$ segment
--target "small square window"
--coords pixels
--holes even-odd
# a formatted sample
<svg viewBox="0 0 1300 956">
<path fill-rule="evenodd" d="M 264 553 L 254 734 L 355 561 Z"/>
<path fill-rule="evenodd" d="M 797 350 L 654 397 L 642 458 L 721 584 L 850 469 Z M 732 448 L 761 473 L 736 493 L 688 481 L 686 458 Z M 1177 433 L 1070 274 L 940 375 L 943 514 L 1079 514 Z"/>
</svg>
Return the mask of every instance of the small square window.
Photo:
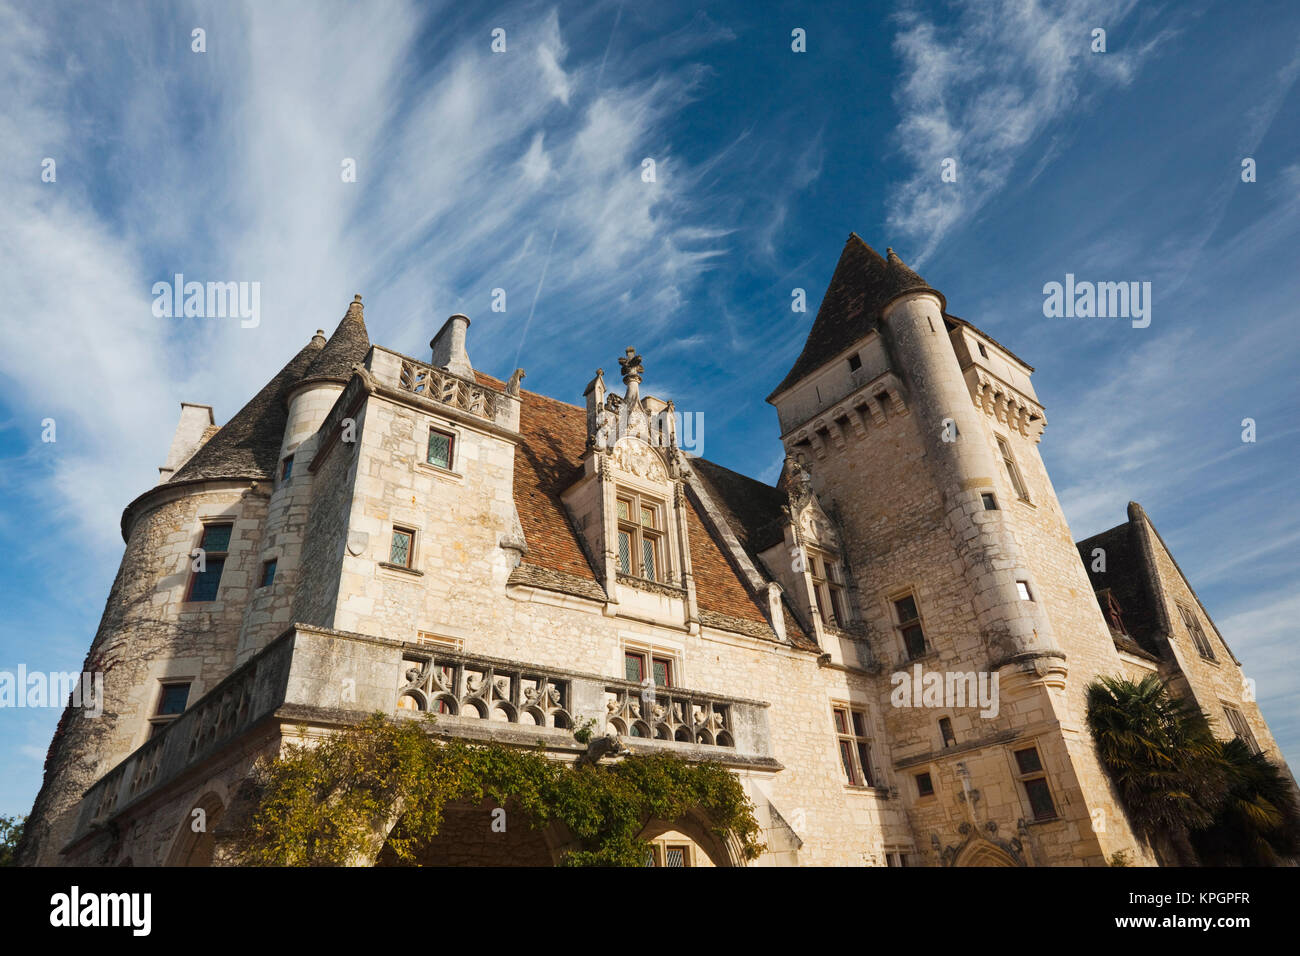
<svg viewBox="0 0 1300 956">
<path fill-rule="evenodd" d="M 1021 600 L 1032 601 L 1033 598 L 1027 582 L 1022 580 L 1017 580 L 1016 584 L 1019 596 Z"/>
<path fill-rule="evenodd" d="M 926 797 L 935 795 L 931 776 L 928 772 L 920 773 L 915 775 L 915 779 L 919 796 Z"/>
<path fill-rule="evenodd" d="M 260 587 L 268 587 L 272 585 L 276 572 L 277 562 L 276 558 L 263 563 Z"/>
<path fill-rule="evenodd" d="M 156 716 L 172 716 L 181 714 L 187 705 L 190 683 L 171 683 L 163 685 Z"/>
<path fill-rule="evenodd" d="M 862 362 L 860 357 L 857 353 L 848 358 L 848 367 L 851 372 L 859 370 L 862 366 Z"/>
<path fill-rule="evenodd" d="M 991 493 L 983 493 L 981 496 L 984 508 L 990 511 L 995 510 L 999 510 L 998 507 L 995 496 Z"/>
<path fill-rule="evenodd" d="M 453 449 L 455 440 L 453 435 L 436 429 L 430 429 L 427 456 L 428 463 L 444 469 L 451 470 L 453 459 Z"/>
<path fill-rule="evenodd" d="M 411 567 L 415 531 L 407 529 L 394 528 L 390 548 L 390 563 L 404 567 Z"/>
</svg>

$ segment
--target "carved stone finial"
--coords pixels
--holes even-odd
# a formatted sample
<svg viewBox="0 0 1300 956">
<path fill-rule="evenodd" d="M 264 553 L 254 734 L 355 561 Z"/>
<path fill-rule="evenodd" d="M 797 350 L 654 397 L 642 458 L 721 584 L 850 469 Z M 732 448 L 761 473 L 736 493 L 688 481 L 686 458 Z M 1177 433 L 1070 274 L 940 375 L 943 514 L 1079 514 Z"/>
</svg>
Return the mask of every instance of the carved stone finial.
<svg viewBox="0 0 1300 956">
<path fill-rule="evenodd" d="M 633 347 L 628 347 L 625 351 L 627 357 L 618 359 L 622 372 L 622 379 L 629 388 L 629 394 L 633 391 L 632 384 L 640 382 L 644 373 L 644 368 L 642 360 Z"/>
</svg>

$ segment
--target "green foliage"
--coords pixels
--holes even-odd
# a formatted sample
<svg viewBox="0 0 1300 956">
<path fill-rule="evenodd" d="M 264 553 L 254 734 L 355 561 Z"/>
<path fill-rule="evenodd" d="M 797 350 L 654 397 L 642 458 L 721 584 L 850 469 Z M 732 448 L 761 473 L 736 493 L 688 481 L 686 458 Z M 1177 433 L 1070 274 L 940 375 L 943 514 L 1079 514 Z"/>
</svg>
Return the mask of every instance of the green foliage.
<svg viewBox="0 0 1300 956">
<path fill-rule="evenodd" d="M 746 859 L 756 858 L 762 849 L 752 807 L 736 777 L 716 763 L 689 763 L 673 755 L 630 756 L 617 763 L 575 768 L 546 757 L 544 752 L 432 739 L 421 721 L 393 721 L 378 713 L 364 723 L 326 738 L 314 747 L 289 745 L 278 759 L 261 761 L 254 774 L 255 808 L 237 849 L 245 863 L 267 865 L 346 865 L 375 857 L 379 835 L 394 818 L 399 818 L 385 844 L 399 863 L 413 863 L 421 846 L 436 836 L 447 801 L 508 803 L 537 829 L 557 820 L 571 831 L 579 848 L 565 855 L 563 866 L 642 866 L 650 845 L 639 836 L 651 819 L 677 823 L 690 813 L 702 813 L 719 839 L 735 836 Z"/>
<path fill-rule="evenodd" d="M 585 745 L 589 743 L 591 739 L 595 722 L 595 718 L 588 718 L 580 722 L 573 731 L 574 738 L 581 744 Z"/>
<path fill-rule="evenodd" d="M 0 816 L 0 866 L 16 866 L 16 849 L 21 840 L 27 817 L 23 816 Z"/>
<path fill-rule="evenodd" d="M 1212 825 L 1192 833 L 1192 842 L 1203 864 L 1222 866 L 1239 865 L 1254 866 L 1285 865 L 1287 858 L 1300 857 L 1300 811 L 1292 785 L 1285 772 L 1261 753 L 1255 753 L 1240 739 L 1234 738 L 1222 745 L 1228 780 L 1228 793 Z"/>
<path fill-rule="evenodd" d="M 1209 824 L 1224 791 L 1219 749 L 1207 719 L 1196 707 L 1170 694 L 1165 684 L 1153 674 L 1136 683 L 1123 678 L 1101 677 L 1087 688 L 1088 724 L 1103 764 L 1107 767 L 1135 824 L 1150 835 L 1166 830 L 1183 833 Z"/>
<path fill-rule="evenodd" d="M 1196 706 L 1172 695 L 1166 684 L 1153 674 L 1137 682 L 1121 678 L 1101 677 L 1087 688 L 1088 724 L 1100 756 L 1137 828 L 1155 842 L 1167 837 L 1182 864 L 1269 865 L 1300 853 L 1300 812 L 1287 776 L 1263 755 L 1255 754 L 1239 739 L 1222 742 L 1215 737 L 1206 717 Z"/>
</svg>

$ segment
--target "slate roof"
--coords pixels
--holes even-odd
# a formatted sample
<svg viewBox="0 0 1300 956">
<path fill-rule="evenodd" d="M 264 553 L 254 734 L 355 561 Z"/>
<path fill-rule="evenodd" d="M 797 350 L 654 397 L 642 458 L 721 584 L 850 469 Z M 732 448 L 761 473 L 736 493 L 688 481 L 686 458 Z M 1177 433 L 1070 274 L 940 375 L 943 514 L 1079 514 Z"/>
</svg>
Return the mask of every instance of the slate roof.
<svg viewBox="0 0 1300 956">
<path fill-rule="evenodd" d="M 1157 596 L 1151 592 L 1150 574 L 1138 536 L 1139 532 L 1135 521 L 1129 520 L 1120 525 L 1078 542 L 1077 547 L 1095 592 L 1108 588 L 1120 607 L 1125 630 L 1142 651 L 1160 657 L 1160 640 L 1163 636 L 1161 622 L 1157 608 Z M 1106 571 L 1093 571 L 1093 551 L 1098 548 L 1104 549 Z M 1103 616 L 1106 612 L 1106 606 L 1099 600 Z M 1127 649 L 1122 641 L 1116 640 L 1121 649 Z"/>
<path fill-rule="evenodd" d="M 345 384 L 351 379 L 353 366 L 363 361 L 370 347 L 370 343 L 365 325 L 360 295 L 356 295 L 342 319 L 320 353 L 303 376 L 303 381 L 333 381 Z"/>
<path fill-rule="evenodd" d="M 198 479 L 244 478 L 271 480 L 275 477 L 287 418 L 287 399 L 293 389 L 304 382 L 333 381 L 345 384 L 350 380 L 352 367 L 363 360 L 370 347 L 359 294 L 354 299 L 331 337 L 326 341 L 318 334 L 247 404 L 222 427 L 205 431 L 201 446 L 168 481 L 177 482 Z"/>
<path fill-rule="evenodd" d="M 174 483 L 198 479 L 241 479 L 272 480 L 275 475 L 287 417 L 287 397 L 323 349 L 315 342 L 309 342 L 234 416 L 211 436 L 168 481 Z"/>
<path fill-rule="evenodd" d="M 936 292 L 890 249 L 887 258 L 880 255 L 855 233 L 851 233 L 845 245 L 802 351 L 786 377 L 768 397 L 768 401 L 832 359 L 847 346 L 877 328 L 883 308 L 904 292 L 923 290 Z"/>
</svg>

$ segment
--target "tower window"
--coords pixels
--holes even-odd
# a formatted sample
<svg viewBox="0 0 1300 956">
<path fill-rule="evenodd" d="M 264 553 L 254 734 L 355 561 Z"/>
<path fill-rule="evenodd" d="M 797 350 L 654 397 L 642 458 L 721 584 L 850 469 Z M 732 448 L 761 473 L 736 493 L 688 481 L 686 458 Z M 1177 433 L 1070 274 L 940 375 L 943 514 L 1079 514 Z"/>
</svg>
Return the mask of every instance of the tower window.
<svg viewBox="0 0 1300 956">
<path fill-rule="evenodd" d="M 151 721 L 150 737 L 155 735 L 185 711 L 191 686 L 190 681 L 168 681 L 161 685 L 158 701 Z"/>
<path fill-rule="evenodd" d="M 848 365 L 850 372 L 854 372 L 858 370 L 862 367 L 862 362 L 860 356 L 856 353 L 848 358 Z"/>
<path fill-rule="evenodd" d="M 980 355 L 985 358 L 989 358 L 988 353 L 983 343 L 977 343 L 978 350 Z"/>
<path fill-rule="evenodd" d="M 1197 650 L 1202 657 L 1211 661 L 1216 660 L 1212 647 L 1201 626 L 1199 620 L 1194 612 L 1180 604 L 1178 608 L 1182 620 L 1190 635 Z"/>
<path fill-rule="evenodd" d="M 415 535 L 415 530 L 394 527 L 390 545 L 390 563 L 411 569 L 413 560 L 413 550 Z"/>
<path fill-rule="evenodd" d="M 618 547 L 617 556 L 619 572 L 655 581 L 667 580 L 666 569 L 663 564 L 664 542 L 663 506 L 635 493 L 625 492 L 616 497 L 618 522 L 617 541 Z"/>
<path fill-rule="evenodd" d="M 914 595 L 909 594 L 894 600 L 893 604 L 896 618 L 896 629 L 901 639 L 909 659 L 919 658 L 926 653 L 926 643 L 918 610 Z"/>
<path fill-rule="evenodd" d="M 943 742 L 945 748 L 953 746 L 956 744 L 955 736 L 950 718 L 945 717 L 939 719 L 939 726 Z"/>
<path fill-rule="evenodd" d="M 281 477 L 281 484 L 288 482 L 292 474 L 294 457 L 292 454 L 282 460 Z"/>
<path fill-rule="evenodd" d="M 834 726 L 843 770 L 848 784 L 856 786 L 874 786 L 870 752 L 870 743 L 865 712 L 843 706 L 835 706 L 833 710 Z"/>
<path fill-rule="evenodd" d="M 427 455 L 427 462 L 438 467 L 448 470 L 452 470 L 453 454 L 455 438 L 452 434 L 430 428 Z"/>
<path fill-rule="evenodd" d="M 918 796 L 923 798 L 933 796 L 935 791 L 930 773 L 924 772 L 915 775 L 915 781 L 917 786 Z"/>
<path fill-rule="evenodd" d="M 1021 784 L 1024 788 L 1035 822 L 1055 819 L 1057 815 L 1045 772 L 1036 746 L 1014 751 Z"/>
<path fill-rule="evenodd" d="M 1251 752 L 1256 754 L 1260 753 L 1260 748 L 1243 713 L 1232 705 L 1222 704 L 1229 725 L 1235 736 L 1243 741 L 1249 748 Z"/>
<path fill-rule="evenodd" d="M 981 497 L 985 511 L 999 510 L 994 494 L 990 493 L 982 493 Z"/>
<path fill-rule="evenodd" d="M 263 563 L 260 587 L 270 587 L 273 583 L 277 566 L 277 559 L 273 559 Z"/>
<path fill-rule="evenodd" d="M 1030 500 L 1023 478 L 1007 441 L 1000 436 L 995 436 L 999 451 L 1002 457 L 1009 479 L 1016 494 L 1021 500 L 1029 502 Z"/>
<path fill-rule="evenodd" d="M 207 602 L 215 600 L 227 555 L 233 528 L 233 524 L 209 524 L 204 526 L 199 548 L 199 554 L 194 557 L 199 568 L 192 572 L 186 602 Z"/>
<path fill-rule="evenodd" d="M 1018 594 L 1021 600 L 1032 601 L 1033 599 L 1028 583 L 1022 580 L 1017 580 L 1016 583 Z"/>
</svg>

